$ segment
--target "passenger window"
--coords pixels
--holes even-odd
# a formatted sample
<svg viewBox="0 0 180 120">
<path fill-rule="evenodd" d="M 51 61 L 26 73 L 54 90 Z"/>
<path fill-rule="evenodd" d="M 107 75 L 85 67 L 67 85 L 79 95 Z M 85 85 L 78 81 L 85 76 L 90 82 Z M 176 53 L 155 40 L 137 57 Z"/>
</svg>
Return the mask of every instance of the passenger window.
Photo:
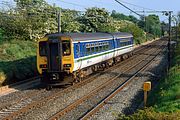
<svg viewBox="0 0 180 120">
<path fill-rule="evenodd" d="M 67 56 L 71 54 L 70 45 L 70 41 L 62 41 L 62 51 L 64 56 Z"/>
<path fill-rule="evenodd" d="M 91 47 L 91 52 L 94 53 L 95 52 L 94 47 Z"/>
<path fill-rule="evenodd" d="M 89 55 L 90 53 L 90 44 L 88 42 L 86 45 L 86 55 Z"/>
<path fill-rule="evenodd" d="M 39 42 L 39 55 L 42 56 L 46 56 L 47 54 L 47 43 L 45 42 Z"/>
<path fill-rule="evenodd" d="M 98 45 L 96 48 L 95 46 L 95 51 L 98 52 L 99 52 Z"/>
<path fill-rule="evenodd" d="M 109 49 L 109 45 L 106 45 L 105 48 L 107 51 Z"/>
<path fill-rule="evenodd" d="M 101 46 L 99 46 L 99 51 L 103 51 L 103 47 Z"/>
<path fill-rule="evenodd" d="M 90 48 L 86 48 L 86 54 L 89 55 L 90 53 Z"/>
<path fill-rule="evenodd" d="M 106 45 L 104 45 L 103 48 L 103 50 L 106 50 Z"/>
</svg>

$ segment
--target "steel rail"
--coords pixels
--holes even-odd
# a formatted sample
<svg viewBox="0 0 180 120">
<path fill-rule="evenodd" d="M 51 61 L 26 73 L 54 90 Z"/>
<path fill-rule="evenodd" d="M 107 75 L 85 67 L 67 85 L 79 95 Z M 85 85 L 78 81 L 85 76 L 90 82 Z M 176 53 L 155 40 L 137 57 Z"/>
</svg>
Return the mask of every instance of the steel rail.
<svg viewBox="0 0 180 120">
<path fill-rule="evenodd" d="M 140 63 L 144 61 L 145 60 L 142 60 L 138 62 L 134 65 L 127 69 L 122 73 L 120 73 L 116 76 L 111 79 L 105 83 L 97 87 L 97 88 L 86 95 L 82 97 L 65 108 L 59 112 L 55 114 L 51 117 L 50 116 L 49 120 L 55 120 L 57 119 L 68 112 L 69 111 L 70 111 L 77 106 L 87 99 L 91 97 L 91 96 L 95 94 L 103 88 L 106 87 L 106 86 L 111 84 L 112 82 L 113 81 L 119 77 L 124 73 L 132 69 L 136 66 L 140 64 Z M 150 56 L 146 57 L 146 59 L 150 58 L 148 57 Z"/>
<path fill-rule="evenodd" d="M 66 92 L 70 89 L 80 86 L 82 86 L 82 85 L 92 81 L 92 80 L 96 80 L 94 78 L 98 77 L 100 74 L 104 73 L 113 69 L 116 67 L 118 67 L 124 63 L 124 62 L 128 62 L 127 61 L 123 61 L 119 64 L 114 65 L 116 66 L 110 67 L 110 68 L 105 70 L 105 71 L 97 73 L 97 74 L 91 77 L 85 81 L 84 81 L 80 83 L 78 83 L 73 86 L 71 86 L 65 89 L 64 90 L 52 95 L 53 96 L 49 96 L 49 97 L 42 100 L 36 101 L 31 104 L 28 105 L 22 108 L 18 111 L 16 111 L 13 113 L 12 113 L 3 119 L 4 120 L 10 120 L 14 118 L 15 116 L 19 116 L 18 115 L 23 113 L 27 111 L 32 108 L 37 107 L 48 101 L 52 99 L 56 99 L 55 98 L 60 96 L 60 94 Z"/>
<path fill-rule="evenodd" d="M 102 107 L 113 97 L 118 93 L 132 81 L 133 81 L 136 76 L 141 72 L 145 70 L 148 66 L 154 62 L 154 59 L 163 51 L 159 51 L 157 55 L 152 58 L 148 63 L 139 70 L 131 77 L 128 79 L 122 84 L 113 91 L 108 95 L 94 107 L 89 111 L 83 115 L 84 116 L 79 119 L 81 120 L 86 120 L 92 115 L 96 112 Z"/>
<path fill-rule="evenodd" d="M 32 83 L 33 81 L 33 83 L 37 81 L 34 81 L 41 78 L 41 76 L 35 76 L 37 77 L 30 78 L 16 83 L 4 86 L 0 87 L 0 97 L 2 93 L 3 94 L 7 94 L 5 93 L 8 92 L 10 93 L 16 91 L 15 89 L 22 89 L 23 87 L 23 89 L 25 88 L 22 86 L 26 86 L 28 83 Z"/>
</svg>

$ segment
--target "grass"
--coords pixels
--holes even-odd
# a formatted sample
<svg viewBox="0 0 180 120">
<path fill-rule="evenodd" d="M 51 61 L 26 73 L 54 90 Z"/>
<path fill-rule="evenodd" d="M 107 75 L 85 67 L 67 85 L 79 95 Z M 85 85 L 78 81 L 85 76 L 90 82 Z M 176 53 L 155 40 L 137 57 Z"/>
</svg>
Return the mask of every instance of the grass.
<svg viewBox="0 0 180 120">
<path fill-rule="evenodd" d="M 26 58 L 31 56 L 35 56 L 36 52 L 36 44 L 35 42 L 27 41 L 18 41 L 12 40 L 14 41 L 6 42 L 0 45 L 0 61 L 12 61 L 21 59 Z"/>
<path fill-rule="evenodd" d="M 173 63 L 171 68 L 166 78 L 162 79 L 157 86 L 153 91 L 149 97 L 148 104 L 149 107 L 145 108 L 144 110 L 140 110 L 133 114 L 128 116 L 122 115 L 119 118 L 119 120 L 180 120 L 180 44 L 175 51 L 175 58 L 173 59 Z"/>
<path fill-rule="evenodd" d="M 176 56 L 173 61 L 173 65 L 170 70 L 167 77 L 164 79 L 160 81 L 160 83 L 155 91 L 151 94 L 150 98 L 154 98 L 155 99 L 151 99 L 149 105 L 154 105 L 155 111 L 160 112 L 174 112 L 180 110 L 180 46 L 178 46 L 175 53 L 176 53 Z"/>
<path fill-rule="evenodd" d="M 132 115 L 127 116 L 123 115 L 122 115 L 116 120 L 179 120 L 180 118 L 180 111 L 172 112 L 174 113 L 164 112 L 156 112 L 154 108 L 152 107 L 142 110 L 140 110 L 136 113 L 135 113 Z"/>
<path fill-rule="evenodd" d="M 13 83 L 16 81 L 22 80 L 27 78 L 36 74 L 36 57 L 35 59 L 36 51 L 36 43 L 31 41 L 18 41 L 14 40 L 9 42 L 5 42 L 2 44 L 0 44 L 0 83 L 2 84 L 6 84 Z"/>
</svg>

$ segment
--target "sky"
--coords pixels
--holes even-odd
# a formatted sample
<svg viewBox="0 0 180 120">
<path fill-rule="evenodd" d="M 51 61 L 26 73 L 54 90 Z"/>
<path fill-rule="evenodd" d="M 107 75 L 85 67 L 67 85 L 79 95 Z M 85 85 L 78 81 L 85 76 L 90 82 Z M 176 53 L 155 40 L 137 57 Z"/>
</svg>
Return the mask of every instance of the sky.
<svg viewBox="0 0 180 120">
<path fill-rule="evenodd" d="M 123 7 L 114 0 L 46 0 L 47 2 L 51 4 L 56 3 L 57 6 L 59 6 L 63 8 L 67 8 L 72 9 L 83 11 L 85 10 L 85 8 L 95 7 L 106 8 L 110 13 L 112 10 L 116 10 L 118 12 L 123 13 L 127 15 L 132 15 L 136 16 L 136 15 L 125 8 Z M 143 10 L 147 11 L 151 10 L 150 11 L 154 10 L 161 11 L 173 11 L 173 14 L 176 15 L 177 15 L 178 11 L 180 11 L 180 6 L 179 8 L 180 3 L 180 0 L 144 0 L 118 0 L 129 7 L 135 11 L 143 11 Z M 158 13 L 162 21 L 167 19 L 167 17 L 162 14 Z M 127 3 L 130 3 L 136 5 L 138 6 L 135 6 L 128 4 Z M 70 3 L 74 3 L 75 4 L 70 4 Z M 139 14 L 143 14 L 145 13 L 141 13 Z M 128 2 L 126 3 L 125 3 L 123 2 Z M 147 8 L 149 9 L 146 9 Z"/>
<path fill-rule="evenodd" d="M 114 0 L 46 0 L 48 3 L 52 5 L 54 3 L 57 5 L 55 6 L 59 6 L 63 8 L 72 9 L 81 11 L 85 11 L 86 8 L 97 7 L 102 8 L 106 8 L 110 13 L 112 10 L 116 10 L 118 12 L 122 13 L 126 15 L 132 15 L 136 16 L 136 15 L 125 8 L 123 7 Z M 135 11 L 143 11 L 155 10 L 160 11 L 158 10 L 167 11 L 173 11 L 173 14 L 176 15 L 177 15 L 178 11 L 180 11 L 180 6 L 179 8 L 180 2 L 180 0 L 143 0 L 118 0 Z M 167 22 L 167 17 L 162 14 L 158 13 L 161 19 L 161 21 L 166 20 Z M 13 3 L 13 0 L 0 0 L 0 4 L 3 1 L 10 1 L 10 3 Z M 142 13 L 141 13 L 139 14 L 144 14 Z M 131 4 L 126 4 L 129 3 Z M 133 4 L 135 5 L 130 5 Z M 138 6 L 133 6 L 136 5 Z M 126 2 L 128 3 L 125 3 Z M 146 9 L 147 8 L 149 9 Z"/>
</svg>

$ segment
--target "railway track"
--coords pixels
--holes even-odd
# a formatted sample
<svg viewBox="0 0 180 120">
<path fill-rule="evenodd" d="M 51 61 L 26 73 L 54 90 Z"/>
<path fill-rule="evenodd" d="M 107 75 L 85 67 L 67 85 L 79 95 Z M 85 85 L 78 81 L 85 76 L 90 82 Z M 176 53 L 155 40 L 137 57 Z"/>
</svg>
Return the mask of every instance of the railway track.
<svg viewBox="0 0 180 120">
<path fill-rule="evenodd" d="M 40 80 L 41 76 L 36 76 L 38 77 L 35 77 L 21 81 L 10 85 L 5 85 L 7 86 L 0 87 L 0 97 L 6 95 L 10 93 L 15 92 L 19 90 L 23 90 L 31 88 L 36 86 L 40 84 Z"/>
<path fill-rule="evenodd" d="M 149 55 L 152 57 L 149 61 L 148 58 L 148 57 L 145 59 L 140 61 L 136 64 L 132 66 L 133 67 L 127 69 L 124 73 L 130 72 L 133 68 L 137 66 L 138 66 L 141 62 L 143 67 L 140 67 L 139 70 L 134 73 L 133 74 L 131 77 L 124 80 L 120 79 L 122 80 L 120 86 L 116 87 L 110 94 L 107 89 L 106 91 L 108 92 L 105 93 L 109 93 L 106 97 L 104 97 L 98 104 L 97 102 L 93 104 L 97 104 L 96 106 L 91 108 L 89 112 L 87 107 L 82 110 L 86 110 L 85 114 L 81 116 L 73 118 L 71 118 L 65 117 L 60 119 L 86 119 L 101 107 L 111 98 L 126 86 L 130 83 L 137 74 L 146 68 L 161 51 L 162 50 L 159 50 L 157 55 Z M 88 106 L 88 103 L 91 103 L 97 100 L 94 99 L 97 99 L 96 96 L 100 96 L 100 94 L 98 95 L 96 94 L 100 91 L 105 91 L 104 88 L 106 88 L 110 86 L 116 86 L 120 81 L 115 83 L 112 85 L 113 82 L 120 77 L 122 78 L 123 73 L 119 73 L 118 75 L 112 78 L 104 84 L 101 85 L 94 90 L 89 93 L 71 104 L 62 110 L 58 112 L 49 118 L 51 120 L 56 120 L 58 119 L 67 113 L 67 112 L 72 111 L 72 109 L 78 108 L 77 106 L 81 107 L 79 109 L 85 106 Z M 73 111 L 77 111 L 72 113 L 84 113 L 81 111 L 75 110 Z M 147 61 L 144 65 L 143 63 L 146 59 Z M 84 102 L 87 102 L 87 104 L 84 104 Z M 68 116 L 72 116 L 72 114 L 70 115 L 66 115 Z M 91 99 L 93 100 L 90 100 Z"/>
<path fill-rule="evenodd" d="M 6 120 L 8 119 L 12 119 L 21 114 L 26 112 L 30 109 L 32 109 L 36 107 L 36 108 L 41 106 L 48 102 L 48 101 L 52 100 L 61 96 L 67 92 L 72 89 L 74 89 L 78 88 L 78 87 L 88 83 L 95 79 L 95 78 L 111 69 L 116 69 L 113 67 L 103 72 L 100 72 L 96 74 L 92 77 L 91 77 L 88 79 L 82 82 L 75 85 L 61 90 L 55 91 L 52 93 L 50 91 L 50 95 L 45 97 L 43 98 L 45 99 L 40 99 L 36 101 L 32 102 L 34 101 L 31 101 L 27 102 L 29 101 L 23 102 L 26 104 L 21 104 L 21 108 L 20 106 L 19 109 L 13 110 L 16 108 L 12 108 L 11 112 L 10 110 L 9 112 L 8 108 L 6 113 L 5 111 L 6 117 L 2 118 Z M 31 98 L 33 96 L 39 95 L 37 94 L 39 93 L 35 94 L 31 96 L 27 97 L 27 98 Z M 150 50 L 150 44 L 149 47 L 145 47 L 144 49 Z M 129 61 L 134 59 L 135 57 L 134 55 L 132 58 L 128 59 Z M 126 61 L 124 61 L 120 63 L 121 65 Z M 118 67 L 120 66 L 119 64 L 114 67 Z M 23 101 L 19 102 L 20 103 Z M 27 100 L 29 99 L 25 99 Z"/>
<path fill-rule="evenodd" d="M 156 58 L 158 56 L 161 51 L 155 56 L 146 64 L 133 75 L 128 79 L 125 81 L 113 91 L 102 100 L 96 105 L 93 107 L 80 118 L 81 120 L 85 120 L 87 119 L 96 112 L 102 107 L 112 98 L 118 93 L 132 81 L 133 81 L 136 76 L 141 72 L 145 70 L 151 63 L 152 65 L 152 63 L 155 57 Z"/>
<path fill-rule="evenodd" d="M 62 95 L 62 93 L 68 92 L 68 90 L 75 87 L 77 88 L 78 86 L 82 86 L 82 85 L 92 81 L 93 80 L 98 76 L 101 74 L 102 74 L 114 68 L 115 67 L 111 68 L 105 71 L 99 73 L 95 75 L 90 79 L 83 82 L 75 85 L 76 86 L 72 86 L 63 90 L 59 90 L 57 91 L 52 93 L 56 93 L 57 94 L 52 95 L 54 96 L 47 97 L 47 98 L 43 100 L 39 99 L 39 101 L 37 101 L 33 102 L 32 97 L 36 97 L 37 95 L 41 93 L 42 95 L 42 92 L 38 92 L 37 94 L 36 90 L 33 94 L 30 94 L 24 98 L 20 100 L 18 100 L 14 103 L 14 107 L 10 107 L 9 109 L 2 109 L 2 111 L 0 113 L 0 118 L 6 116 L 6 114 L 11 114 L 5 119 L 11 119 L 10 115 L 11 116 L 14 117 L 14 116 L 27 111 L 28 110 L 36 106 L 37 107 L 39 105 L 43 105 L 40 103 L 47 102 L 49 99 L 50 101 L 53 97 L 57 97 L 61 95 Z M 11 105 L 5 105 L 6 107 L 9 106 L 13 106 Z M 116 65 L 116 67 L 119 67 L 119 65 Z M 47 94 L 46 92 L 48 91 L 46 91 L 45 94 Z M 55 92 L 59 92 L 57 93 Z M 123 65 L 123 62 L 122 63 Z"/>
</svg>

